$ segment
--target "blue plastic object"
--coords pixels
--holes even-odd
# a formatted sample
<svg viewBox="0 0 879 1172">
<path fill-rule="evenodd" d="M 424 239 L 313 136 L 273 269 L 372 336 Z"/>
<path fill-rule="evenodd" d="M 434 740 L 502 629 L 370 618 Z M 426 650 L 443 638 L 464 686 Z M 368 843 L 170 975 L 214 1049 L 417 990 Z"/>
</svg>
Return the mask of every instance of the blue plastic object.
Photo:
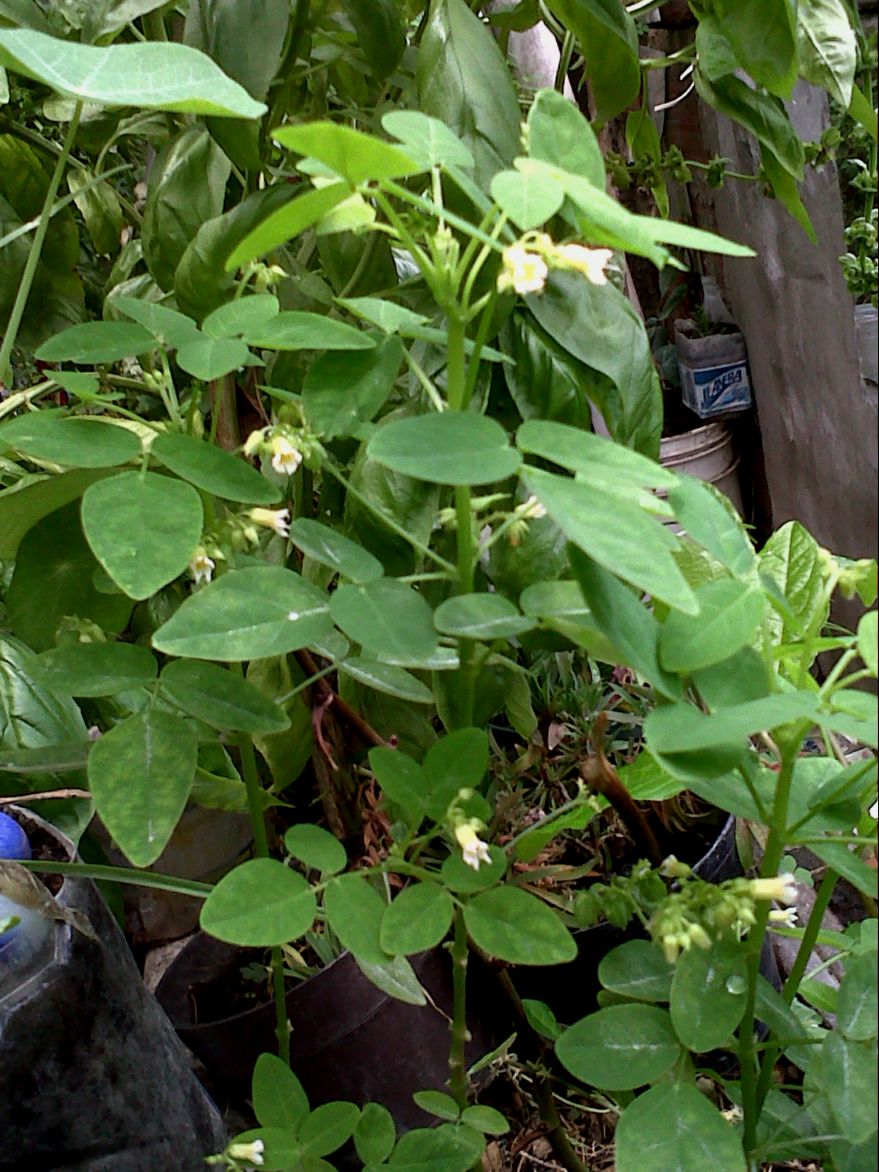
<svg viewBox="0 0 879 1172">
<path fill-rule="evenodd" d="M 5 813 L 0 813 L 0 859 L 23 860 L 30 860 L 32 856 L 30 844 L 24 830 L 15 819 Z"/>
</svg>

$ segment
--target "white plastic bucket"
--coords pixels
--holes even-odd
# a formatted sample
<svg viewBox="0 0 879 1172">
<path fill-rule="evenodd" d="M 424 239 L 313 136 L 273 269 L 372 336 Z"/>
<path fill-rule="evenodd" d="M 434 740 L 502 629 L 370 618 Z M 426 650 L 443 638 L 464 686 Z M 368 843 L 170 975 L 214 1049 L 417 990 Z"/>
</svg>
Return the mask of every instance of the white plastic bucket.
<svg viewBox="0 0 879 1172">
<path fill-rule="evenodd" d="M 716 421 L 679 435 L 663 438 L 660 447 L 660 463 L 664 466 L 711 483 L 730 500 L 741 516 L 745 512 L 738 473 L 740 458 L 735 449 L 732 431 L 724 422 Z"/>
</svg>

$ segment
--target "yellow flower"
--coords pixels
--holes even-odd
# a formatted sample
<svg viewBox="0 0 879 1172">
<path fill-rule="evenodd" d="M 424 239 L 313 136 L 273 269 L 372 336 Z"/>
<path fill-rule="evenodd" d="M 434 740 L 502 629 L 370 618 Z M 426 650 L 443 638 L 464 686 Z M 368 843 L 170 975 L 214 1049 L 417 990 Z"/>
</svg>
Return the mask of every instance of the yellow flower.
<svg viewBox="0 0 879 1172">
<path fill-rule="evenodd" d="M 771 877 L 754 879 L 750 881 L 751 896 L 756 899 L 774 900 L 786 904 L 792 904 L 796 902 L 798 891 L 798 884 L 791 874 L 787 873 Z"/>
<path fill-rule="evenodd" d="M 602 285 L 607 284 L 606 267 L 612 257 L 612 251 L 608 249 L 594 249 L 578 244 L 570 244 L 557 247 L 554 258 L 559 267 L 576 271 L 584 275 L 592 284 Z"/>
<path fill-rule="evenodd" d="M 481 840 L 472 821 L 465 821 L 455 827 L 455 837 L 462 850 L 463 863 L 478 871 L 482 862 L 491 864 L 491 856 L 488 844 Z"/>
<path fill-rule="evenodd" d="M 226 1150 L 226 1155 L 235 1160 L 242 1160 L 258 1166 L 264 1164 L 264 1154 L 265 1146 L 263 1140 L 258 1139 L 248 1143 L 232 1143 Z"/>
<path fill-rule="evenodd" d="M 530 251 L 520 244 L 514 244 L 505 249 L 503 253 L 503 270 L 498 279 L 498 289 L 502 292 L 510 288 L 522 295 L 541 292 L 545 286 L 549 270 L 546 261 L 538 254 Z"/>
<path fill-rule="evenodd" d="M 290 516 L 289 509 L 274 510 L 256 507 L 249 510 L 248 517 L 257 525 L 271 529 L 280 536 L 285 538 L 289 536 L 289 520 Z"/>
<path fill-rule="evenodd" d="M 204 547 L 199 546 L 195 551 L 189 565 L 189 570 L 197 584 L 210 582 L 215 568 L 215 563 L 213 559 L 209 557 Z"/>
<path fill-rule="evenodd" d="M 279 474 L 290 476 L 294 474 L 302 463 L 302 454 L 284 435 L 276 435 L 270 440 L 271 460 L 272 468 Z"/>
</svg>

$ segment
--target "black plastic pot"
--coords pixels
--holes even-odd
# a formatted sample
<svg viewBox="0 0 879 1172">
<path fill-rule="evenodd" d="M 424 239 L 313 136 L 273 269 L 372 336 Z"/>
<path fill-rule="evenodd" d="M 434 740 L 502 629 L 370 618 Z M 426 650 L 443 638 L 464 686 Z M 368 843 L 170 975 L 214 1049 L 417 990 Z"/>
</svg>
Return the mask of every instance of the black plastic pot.
<svg viewBox="0 0 879 1172">
<path fill-rule="evenodd" d="M 636 922 L 623 930 L 603 922 L 575 931 L 579 955 L 572 961 L 562 965 L 543 967 L 518 966 L 509 970 L 520 998 L 541 1000 L 547 1003 L 562 1023 L 571 1024 L 597 1008 L 597 996 L 602 987 L 598 978 L 598 967 L 602 959 L 617 946 L 629 940 L 645 938 L 645 934 Z M 709 882 L 718 883 L 744 874 L 737 852 L 735 836 L 735 818 L 731 816 L 726 819 L 712 844 L 693 865 L 694 873 Z M 772 950 L 767 937 L 764 943 L 761 959 L 761 971 L 764 977 L 779 988 L 780 982 Z"/>
<path fill-rule="evenodd" d="M 415 972 L 434 1004 L 413 1005 L 387 996 L 363 975 L 350 954 L 344 954 L 315 976 L 289 990 L 286 1009 L 292 1026 L 291 1064 L 314 1105 L 340 1098 L 360 1104 L 377 1101 L 389 1109 L 401 1131 L 433 1121 L 413 1103 L 412 1094 L 416 1090 L 445 1088 L 448 1073 L 451 966 L 448 953 L 441 948 L 410 958 Z M 264 1002 L 230 1016 L 208 1021 L 197 1021 L 199 986 L 230 976 L 245 962 L 241 951 L 200 932 L 194 936 L 170 965 L 155 993 L 176 1027 L 179 1036 L 202 1061 L 212 1077 L 239 1094 L 248 1094 L 253 1067 L 260 1053 L 276 1051 L 274 1004 Z M 473 1019 L 468 1056 L 471 1062 L 490 1049 L 493 1041 L 486 1026 Z M 468 993 L 486 977 L 472 968 L 468 980 Z"/>
<path fill-rule="evenodd" d="M 96 939 L 58 920 L 31 954 L 21 956 L 0 974 L 0 1169 L 6 1172 L 199 1172 L 204 1168 L 203 1156 L 222 1150 L 226 1136 L 217 1110 L 193 1074 L 189 1058 L 155 999 L 145 988 L 123 936 L 92 881 L 67 876 L 56 896 L 58 904 L 86 915 Z M 9 808 L 34 842 L 50 843 L 54 859 L 75 859 L 73 844 L 45 821 L 27 811 Z"/>
</svg>

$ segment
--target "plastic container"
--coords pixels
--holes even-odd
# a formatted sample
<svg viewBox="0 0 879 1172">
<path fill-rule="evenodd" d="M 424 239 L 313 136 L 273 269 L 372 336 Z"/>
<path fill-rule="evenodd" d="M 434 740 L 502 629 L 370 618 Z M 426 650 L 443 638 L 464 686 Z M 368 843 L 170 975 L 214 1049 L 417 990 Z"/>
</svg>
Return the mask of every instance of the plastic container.
<svg viewBox="0 0 879 1172">
<path fill-rule="evenodd" d="M 660 462 L 663 466 L 711 483 L 731 501 L 739 514 L 743 516 L 744 506 L 738 471 L 740 458 L 736 451 L 733 432 L 725 423 L 720 421 L 710 423 L 679 435 L 661 439 Z M 660 491 L 658 495 L 666 495 Z"/>
<path fill-rule="evenodd" d="M 854 317 L 856 337 L 862 378 L 876 385 L 879 380 L 879 309 L 869 305 L 859 305 L 854 308 Z"/>
<path fill-rule="evenodd" d="M 688 318 L 675 322 L 675 343 L 680 374 L 682 398 L 685 405 L 703 419 L 741 412 L 751 406 L 752 400 L 750 379 L 744 337 L 739 333 L 714 334 L 707 337 L 697 337 L 695 323 Z"/>
</svg>

